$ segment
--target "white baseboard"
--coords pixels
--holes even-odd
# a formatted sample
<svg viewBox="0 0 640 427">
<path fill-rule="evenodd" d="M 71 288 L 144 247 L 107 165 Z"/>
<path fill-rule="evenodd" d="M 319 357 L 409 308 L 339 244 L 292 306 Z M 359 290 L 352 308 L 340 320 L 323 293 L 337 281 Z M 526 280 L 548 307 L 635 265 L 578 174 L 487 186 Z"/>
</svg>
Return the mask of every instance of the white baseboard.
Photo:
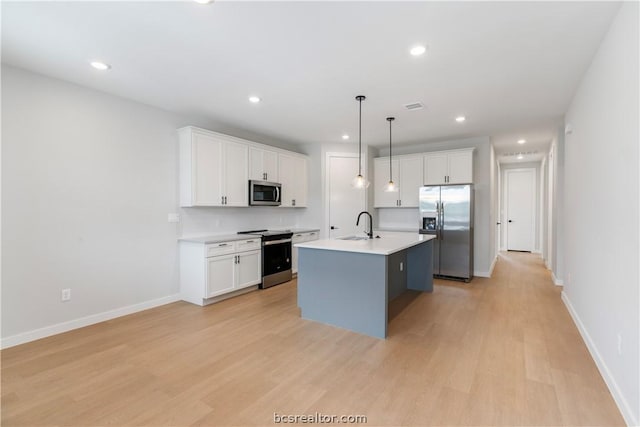
<svg viewBox="0 0 640 427">
<path fill-rule="evenodd" d="M 494 269 L 498 259 L 498 258 L 497 254 L 494 258 L 490 267 L 489 276 L 490 277 L 492 276 Z"/>
<path fill-rule="evenodd" d="M 105 321 L 137 312 L 178 301 L 181 299 L 179 294 L 175 294 L 164 297 L 108 311 L 61 323 L 7 337 L 1 339 L 0 344 L 0 348 L 4 349 L 36 340 Z"/>
<path fill-rule="evenodd" d="M 566 293 L 562 290 L 561 297 L 567 309 L 580 333 L 589 351 L 597 366 L 599 371 L 602 376 L 618 407 L 622 414 L 624 419 L 628 426 L 638 426 L 638 421 L 635 417 L 627 401 L 623 395 L 610 371 L 602 358 L 588 332 L 585 328 L 577 313 L 573 307 Z"/>
<path fill-rule="evenodd" d="M 553 283 L 557 286 L 564 286 L 563 281 L 562 279 L 557 278 L 553 272 L 552 273 L 552 279 Z"/>
</svg>

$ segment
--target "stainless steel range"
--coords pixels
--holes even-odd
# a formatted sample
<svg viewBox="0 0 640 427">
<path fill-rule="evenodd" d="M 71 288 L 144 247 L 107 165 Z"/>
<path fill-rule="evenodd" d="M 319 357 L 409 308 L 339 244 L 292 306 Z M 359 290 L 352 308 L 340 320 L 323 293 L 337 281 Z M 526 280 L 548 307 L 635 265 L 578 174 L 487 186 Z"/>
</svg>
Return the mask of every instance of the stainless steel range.
<svg viewBox="0 0 640 427">
<path fill-rule="evenodd" d="M 260 235 L 262 242 L 262 282 L 259 288 L 263 289 L 292 280 L 292 237 L 293 233 L 289 230 L 251 230 L 238 232 L 238 234 Z"/>
</svg>

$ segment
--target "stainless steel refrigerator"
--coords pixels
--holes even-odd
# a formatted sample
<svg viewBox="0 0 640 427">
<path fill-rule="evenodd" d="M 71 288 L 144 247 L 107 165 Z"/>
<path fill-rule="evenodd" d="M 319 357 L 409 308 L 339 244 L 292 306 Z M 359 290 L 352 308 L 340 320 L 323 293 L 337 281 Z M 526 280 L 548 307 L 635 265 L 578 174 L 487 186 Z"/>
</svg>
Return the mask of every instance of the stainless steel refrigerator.
<svg viewBox="0 0 640 427">
<path fill-rule="evenodd" d="M 434 276 L 469 281 L 473 278 L 474 192 L 473 185 L 469 184 L 428 186 L 421 187 L 419 195 L 420 223 L 420 233 L 435 235 L 433 250 Z"/>
</svg>

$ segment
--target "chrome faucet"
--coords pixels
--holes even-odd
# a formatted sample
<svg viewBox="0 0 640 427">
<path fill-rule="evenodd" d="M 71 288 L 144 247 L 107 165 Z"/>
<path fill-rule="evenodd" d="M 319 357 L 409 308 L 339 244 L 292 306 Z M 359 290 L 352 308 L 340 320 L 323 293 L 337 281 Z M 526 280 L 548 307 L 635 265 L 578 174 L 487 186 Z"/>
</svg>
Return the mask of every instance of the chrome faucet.
<svg viewBox="0 0 640 427">
<path fill-rule="evenodd" d="M 362 214 L 365 214 L 369 216 L 369 231 L 366 233 L 370 239 L 373 239 L 372 217 L 372 216 L 369 212 L 365 211 L 363 211 L 358 214 L 356 225 L 357 227 L 359 224 L 360 218 Z"/>
</svg>

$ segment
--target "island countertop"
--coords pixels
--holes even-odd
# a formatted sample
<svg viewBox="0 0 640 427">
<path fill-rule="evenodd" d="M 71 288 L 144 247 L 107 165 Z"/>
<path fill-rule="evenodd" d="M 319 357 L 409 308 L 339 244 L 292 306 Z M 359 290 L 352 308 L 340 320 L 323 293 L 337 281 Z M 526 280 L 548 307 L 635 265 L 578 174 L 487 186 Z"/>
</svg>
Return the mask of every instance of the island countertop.
<svg viewBox="0 0 640 427">
<path fill-rule="evenodd" d="M 295 247 L 334 251 L 353 252 L 367 254 L 390 255 L 403 250 L 436 238 L 435 236 L 409 233 L 380 232 L 373 235 L 375 236 L 379 235 L 380 238 L 361 240 L 325 239 L 295 244 Z"/>
</svg>

